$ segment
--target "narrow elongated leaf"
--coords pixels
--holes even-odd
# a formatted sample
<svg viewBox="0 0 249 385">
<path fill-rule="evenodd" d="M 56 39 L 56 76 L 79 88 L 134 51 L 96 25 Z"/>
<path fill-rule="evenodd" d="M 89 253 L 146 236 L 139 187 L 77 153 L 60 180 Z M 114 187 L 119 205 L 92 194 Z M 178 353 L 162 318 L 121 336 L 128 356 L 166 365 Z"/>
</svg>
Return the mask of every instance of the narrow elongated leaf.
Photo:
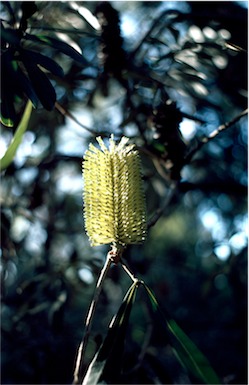
<svg viewBox="0 0 249 385">
<path fill-rule="evenodd" d="M 2 43 L 7 43 L 12 44 L 19 45 L 21 39 L 21 35 L 22 36 L 18 30 L 14 30 L 9 28 L 4 28 L 2 24 L 1 26 L 1 39 Z"/>
<path fill-rule="evenodd" d="M 148 286 L 144 284 L 144 287 L 148 295 L 152 305 L 153 311 L 160 317 L 158 317 L 167 333 L 167 335 L 172 346 L 174 352 L 182 365 L 199 380 L 207 384 L 220 384 L 220 380 L 215 372 L 212 368 L 206 357 L 202 353 L 171 317 L 164 315 L 161 311 L 155 296 Z"/>
<path fill-rule="evenodd" d="M 16 94 L 20 96 L 22 96 L 22 93 L 26 94 L 26 95 L 31 101 L 34 107 L 37 108 L 38 104 L 38 98 L 33 88 L 31 83 L 18 66 L 15 71 L 15 75 L 14 77 L 16 84 Z M 13 91 L 15 90 L 14 88 Z"/>
<path fill-rule="evenodd" d="M 8 75 L 7 77 L 7 72 L 5 72 L 6 76 L 2 77 L 1 82 L 1 123 L 6 126 L 9 127 L 13 127 L 15 124 L 16 114 L 14 106 L 14 96 L 12 84 L 11 80 Z M 2 58 L 2 67 L 4 67 L 4 61 Z"/>
<path fill-rule="evenodd" d="M 83 64 L 88 64 L 88 63 L 82 55 L 72 47 L 66 43 L 60 40 L 44 35 L 33 35 L 27 34 L 26 33 L 25 38 L 33 41 L 37 43 L 49 45 L 51 47 L 58 50 L 63 53 L 75 60 L 82 63 Z"/>
<path fill-rule="evenodd" d="M 16 114 L 15 112 L 13 98 L 11 99 L 9 98 L 9 94 L 1 103 L 1 118 L 0 120 L 3 125 L 10 128 L 13 127 L 14 127 L 14 123 Z"/>
<path fill-rule="evenodd" d="M 15 90 L 14 92 L 15 83 L 13 80 L 15 73 L 12 65 L 13 63 L 13 54 L 8 50 L 2 54 L 1 61 L 1 119 L 1 123 L 8 127 L 13 127 L 15 123 L 16 115 L 14 105 L 14 100 Z"/>
<path fill-rule="evenodd" d="M 34 107 L 36 108 L 38 104 L 38 97 L 37 97 L 29 79 L 26 77 L 20 68 L 18 63 L 14 55 L 13 51 L 9 50 L 2 55 L 2 74 L 6 75 L 2 77 L 2 82 L 1 86 L 2 94 L 2 99 L 1 120 L 3 124 L 9 126 L 13 126 L 16 119 L 14 104 L 14 100 L 16 99 L 16 96 L 22 98 L 24 93 L 32 102 Z M 6 122 L 12 122 L 12 124 L 6 124 Z"/>
<path fill-rule="evenodd" d="M 44 108 L 50 111 L 53 109 L 56 99 L 56 94 L 54 88 L 50 82 L 46 75 L 42 70 L 38 68 L 36 64 L 29 60 L 29 58 L 26 52 L 22 52 L 21 57 L 26 68 L 28 73 L 29 78 L 32 84 L 34 90 Z"/>
<path fill-rule="evenodd" d="M 50 58 L 43 55 L 37 52 L 32 51 L 28 50 L 25 50 L 25 54 L 27 58 L 29 58 L 32 62 L 40 65 L 47 70 L 57 76 L 62 77 L 64 76 L 64 73 L 62 67 L 55 62 L 55 61 Z"/>
<path fill-rule="evenodd" d="M 125 297 L 117 313 L 114 317 L 111 323 L 106 337 L 103 343 L 93 359 L 83 380 L 82 385 L 94 385 L 98 384 L 100 379 L 102 376 L 111 378 L 112 383 L 115 382 L 115 377 L 118 375 L 121 368 L 124 345 L 124 341 L 127 327 L 133 303 L 135 299 L 138 283 L 134 282 L 127 292 Z"/>
<path fill-rule="evenodd" d="M 17 149 L 21 142 L 24 133 L 27 129 L 32 109 L 32 103 L 29 101 L 26 106 L 25 110 L 19 125 L 18 126 L 13 138 L 6 152 L 0 161 L 0 171 L 1 171 L 7 168 L 12 161 L 16 153 Z"/>
</svg>

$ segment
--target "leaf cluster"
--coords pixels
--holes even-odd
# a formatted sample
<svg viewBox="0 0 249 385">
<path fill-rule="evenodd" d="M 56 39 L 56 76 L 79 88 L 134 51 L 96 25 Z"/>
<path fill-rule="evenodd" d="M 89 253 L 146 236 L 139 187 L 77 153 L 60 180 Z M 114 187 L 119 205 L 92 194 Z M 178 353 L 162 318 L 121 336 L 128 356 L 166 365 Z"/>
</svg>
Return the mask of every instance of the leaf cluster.
<svg viewBox="0 0 249 385">
<path fill-rule="evenodd" d="M 53 86 L 46 73 L 46 71 L 58 77 L 64 77 L 64 72 L 62 67 L 49 57 L 37 51 L 44 47 L 48 46 L 65 54 L 82 63 L 83 60 L 80 54 L 66 43 L 50 36 L 39 34 L 33 34 L 27 33 L 28 21 L 37 10 L 35 2 L 22 2 L 21 5 L 22 16 L 18 24 L 15 19 L 10 22 L 1 21 L 1 25 L 2 84 L 1 122 L 8 127 L 13 127 L 17 121 L 15 106 L 15 101 L 20 99 L 27 98 L 31 101 L 34 107 L 37 108 L 39 101 L 46 110 L 51 111 L 54 107 L 56 99 L 56 93 Z M 36 47 L 36 51 L 26 48 L 31 42 Z M 9 2 L 7 8 L 11 16 L 14 13 Z"/>
</svg>

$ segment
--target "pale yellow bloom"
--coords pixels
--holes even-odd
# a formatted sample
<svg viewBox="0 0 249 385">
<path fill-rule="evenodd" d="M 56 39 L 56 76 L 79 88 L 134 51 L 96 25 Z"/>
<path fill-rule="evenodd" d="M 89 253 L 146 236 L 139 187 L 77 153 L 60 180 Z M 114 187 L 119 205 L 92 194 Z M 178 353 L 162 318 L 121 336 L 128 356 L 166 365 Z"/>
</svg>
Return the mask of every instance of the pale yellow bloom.
<svg viewBox="0 0 249 385">
<path fill-rule="evenodd" d="M 85 154 L 83 164 L 84 194 L 83 192 L 84 204 L 84 214 L 86 231 L 92 246 L 111 243 L 116 247 L 139 243 L 145 240 L 147 227 L 146 218 L 146 208 L 145 199 L 141 175 L 141 167 L 140 158 L 138 152 L 133 144 L 127 144 L 128 138 L 123 137 L 118 145 L 111 136 L 108 149 L 102 140 L 99 136 L 97 140 L 100 146 L 100 149 L 91 144 Z"/>
</svg>

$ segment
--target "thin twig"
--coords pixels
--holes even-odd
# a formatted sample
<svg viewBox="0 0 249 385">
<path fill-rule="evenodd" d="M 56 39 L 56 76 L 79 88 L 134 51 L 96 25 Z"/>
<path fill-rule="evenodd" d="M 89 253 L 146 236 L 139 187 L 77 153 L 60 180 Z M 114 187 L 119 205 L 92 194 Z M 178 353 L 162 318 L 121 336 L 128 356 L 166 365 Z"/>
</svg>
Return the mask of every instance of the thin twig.
<svg viewBox="0 0 249 385">
<path fill-rule="evenodd" d="M 131 53 L 129 57 L 130 60 L 135 56 L 140 49 L 144 43 L 152 33 L 155 27 L 157 27 L 159 22 L 160 22 L 165 15 L 179 14 L 179 12 L 174 10 L 165 10 L 158 16 L 154 19 L 150 28 L 139 43 Z M 168 20 L 166 19 L 164 28 L 166 28 L 171 21 L 170 17 Z"/>
<path fill-rule="evenodd" d="M 78 350 L 75 367 L 74 374 L 74 379 L 73 384 L 79 384 L 80 374 L 81 376 L 81 370 L 86 349 L 92 326 L 93 318 L 99 298 L 102 287 L 106 276 L 113 261 L 113 257 L 110 252 L 107 255 L 106 261 L 102 269 L 97 282 L 93 299 L 90 305 L 86 319 L 85 324 L 85 329 L 83 338 Z"/>
<path fill-rule="evenodd" d="M 66 116 L 72 120 L 78 125 L 92 134 L 96 136 L 97 135 L 99 135 L 99 132 L 96 131 L 91 128 L 88 127 L 84 125 L 80 122 L 67 110 L 63 107 L 57 102 L 55 104 L 56 109 L 64 116 Z"/>
<path fill-rule="evenodd" d="M 167 194 L 163 203 L 161 207 L 157 209 L 153 216 L 148 222 L 147 228 L 149 229 L 150 227 L 154 226 L 164 212 L 165 210 L 169 205 L 176 191 L 178 185 L 176 182 L 172 182 L 170 186 L 169 187 Z"/>
<path fill-rule="evenodd" d="M 136 284 L 140 284 L 144 285 L 144 281 L 141 280 L 137 278 L 127 265 L 122 258 L 121 256 L 119 261 L 122 267 L 127 274 L 128 274 L 132 281 L 138 283 Z"/>
<path fill-rule="evenodd" d="M 151 322 L 148 326 L 147 332 L 139 355 L 137 364 L 134 366 L 132 370 L 127 372 L 127 373 L 131 373 L 136 371 L 140 366 L 145 355 L 150 341 L 153 329 L 153 325 Z M 120 260 L 121 265 L 124 270 L 129 276 L 132 280 L 134 282 L 136 282 L 142 285 L 144 285 L 144 281 L 141 280 L 135 277 L 134 273 L 133 273 L 121 257 Z"/>
<path fill-rule="evenodd" d="M 216 137 L 219 133 L 228 128 L 232 125 L 236 123 L 238 121 L 244 116 L 248 114 L 248 109 L 247 109 L 243 111 L 237 116 L 230 121 L 226 123 L 221 125 L 216 129 L 210 133 L 208 137 L 202 139 L 202 143 L 204 144 Z"/>
<path fill-rule="evenodd" d="M 194 147 L 195 148 L 190 149 L 189 153 L 186 155 L 185 160 L 185 164 L 188 164 L 197 151 L 199 151 L 203 145 L 211 141 L 212 140 L 223 131 L 239 121 L 240 119 L 248 114 L 248 109 L 246 109 L 243 111 L 238 115 L 230 121 L 223 124 L 213 131 L 206 137 L 202 138 Z"/>
<path fill-rule="evenodd" d="M 120 262 L 122 267 L 129 276 L 133 282 L 137 282 L 138 280 L 135 276 L 131 271 L 127 265 L 125 263 L 122 258 L 120 258 Z"/>
</svg>

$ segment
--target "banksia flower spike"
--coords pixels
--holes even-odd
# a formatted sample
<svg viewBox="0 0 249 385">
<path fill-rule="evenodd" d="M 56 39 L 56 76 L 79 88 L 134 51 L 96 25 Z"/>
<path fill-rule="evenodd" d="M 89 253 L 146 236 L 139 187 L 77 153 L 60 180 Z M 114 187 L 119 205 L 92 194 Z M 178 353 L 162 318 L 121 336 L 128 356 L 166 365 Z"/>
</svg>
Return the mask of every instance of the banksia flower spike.
<svg viewBox="0 0 249 385">
<path fill-rule="evenodd" d="M 91 144 L 85 154 L 83 164 L 84 194 L 84 214 L 86 231 L 92 246 L 111 243 L 116 250 L 121 250 L 128 244 L 142 243 L 145 239 L 147 226 L 146 221 L 146 210 L 145 199 L 141 176 L 141 166 L 138 152 L 133 144 L 127 144 L 128 138 L 123 137 L 118 145 L 111 136 L 108 149 L 102 140 L 99 136 L 97 140 L 100 146 L 100 149 Z"/>
</svg>

